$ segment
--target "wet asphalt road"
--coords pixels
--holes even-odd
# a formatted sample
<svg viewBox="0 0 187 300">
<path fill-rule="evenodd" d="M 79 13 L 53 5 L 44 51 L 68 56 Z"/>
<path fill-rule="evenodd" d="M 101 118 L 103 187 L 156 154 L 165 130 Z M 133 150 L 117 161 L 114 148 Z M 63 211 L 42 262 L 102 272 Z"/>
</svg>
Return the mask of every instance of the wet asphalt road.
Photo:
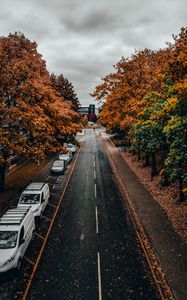
<svg viewBox="0 0 187 300">
<path fill-rule="evenodd" d="M 104 149 L 100 140 L 99 131 L 90 129 L 86 131 L 77 163 L 65 194 L 63 202 L 58 213 L 41 260 L 30 289 L 29 299 L 55 299 L 74 300 L 79 299 L 88 300 L 97 299 L 101 300 L 136 299 L 160 299 L 159 297 L 145 258 L 126 208 L 122 202 L 122 197 L 115 181 Z"/>
</svg>

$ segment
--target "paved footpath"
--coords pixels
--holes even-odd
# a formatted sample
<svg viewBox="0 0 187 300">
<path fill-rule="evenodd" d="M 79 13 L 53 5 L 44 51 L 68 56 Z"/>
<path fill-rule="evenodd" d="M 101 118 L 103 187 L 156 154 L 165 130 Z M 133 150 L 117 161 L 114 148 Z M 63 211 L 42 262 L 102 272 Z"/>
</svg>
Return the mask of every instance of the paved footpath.
<svg viewBox="0 0 187 300">
<path fill-rule="evenodd" d="M 103 139 L 112 159 L 121 181 L 130 198 L 138 218 L 141 223 L 155 253 L 167 278 L 174 295 L 177 300 L 187 300 L 187 247 L 175 232 L 171 224 L 163 210 L 153 198 L 149 192 L 139 180 L 135 173 L 131 170 L 118 150 L 113 144 L 107 134 L 103 133 L 102 134 Z"/>
</svg>

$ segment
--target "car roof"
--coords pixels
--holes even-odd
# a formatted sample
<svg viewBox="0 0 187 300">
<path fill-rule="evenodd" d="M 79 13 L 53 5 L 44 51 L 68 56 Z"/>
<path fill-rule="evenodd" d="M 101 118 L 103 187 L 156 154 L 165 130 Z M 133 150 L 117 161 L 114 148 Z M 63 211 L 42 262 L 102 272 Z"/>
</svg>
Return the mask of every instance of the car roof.
<svg viewBox="0 0 187 300">
<path fill-rule="evenodd" d="M 0 219 L 0 230 L 3 230 L 3 227 L 6 226 L 19 226 L 23 221 L 28 213 L 30 209 L 30 205 L 29 207 L 19 207 L 7 210 L 4 214 Z M 7 227 L 6 228 L 7 230 Z"/>
<path fill-rule="evenodd" d="M 39 191 L 42 190 L 42 189 L 46 183 L 47 182 L 33 182 L 31 183 L 27 186 L 25 190 L 35 190 Z"/>
<path fill-rule="evenodd" d="M 64 164 L 64 160 L 55 160 L 53 164 L 58 164 L 56 163 Z"/>
</svg>

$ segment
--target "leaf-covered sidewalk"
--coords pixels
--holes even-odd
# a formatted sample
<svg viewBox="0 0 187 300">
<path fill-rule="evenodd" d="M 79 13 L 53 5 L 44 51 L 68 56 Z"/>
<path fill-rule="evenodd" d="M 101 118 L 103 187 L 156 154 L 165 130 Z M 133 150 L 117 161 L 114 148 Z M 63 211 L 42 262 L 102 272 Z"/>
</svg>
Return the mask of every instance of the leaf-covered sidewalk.
<svg viewBox="0 0 187 300">
<path fill-rule="evenodd" d="M 38 167 L 36 163 L 37 162 L 31 161 L 33 160 L 28 160 L 20 166 L 15 170 L 6 176 L 5 191 L 1 193 L 0 194 L 0 215 L 4 209 L 10 204 L 14 204 L 15 200 L 17 197 L 22 191 L 30 182 L 39 171 L 41 171 L 44 166 L 51 160 L 51 156 L 48 156 Z"/>
<path fill-rule="evenodd" d="M 122 154 L 129 167 L 135 172 L 139 179 L 146 187 L 154 198 L 164 210 L 167 216 L 171 222 L 175 230 L 180 236 L 183 241 L 187 244 L 187 202 L 177 203 L 178 195 L 178 189 L 175 185 L 171 185 L 167 187 L 162 187 L 160 183 L 160 178 L 155 176 L 153 180 L 151 180 L 150 175 L 150 168 L 146 167 L 141 168 L 142 162 L 138 161 L 136 157 L 131 154 L 127 152 L 123 152 Z"/>
<path fill-rule="evenodd" d="M 153 250 L 157 257 L 168 280 L 176 299 L 185 300 L 187 299 L 187 284 L 186 286 L 187 278 L 187 247 L 186 245 L 175 232 L 171 224 L 164 211 L 145 186 L 140 181 L 135 173 L 130 168 L 121 154 L 111 141 L 108 135 L 102 132 L 102 135 L 104 141 L 119 177 L 121 182 L 128 194 L 132 205 L 140 222 L 142 225 L 151 245 Z"/>
</svg>

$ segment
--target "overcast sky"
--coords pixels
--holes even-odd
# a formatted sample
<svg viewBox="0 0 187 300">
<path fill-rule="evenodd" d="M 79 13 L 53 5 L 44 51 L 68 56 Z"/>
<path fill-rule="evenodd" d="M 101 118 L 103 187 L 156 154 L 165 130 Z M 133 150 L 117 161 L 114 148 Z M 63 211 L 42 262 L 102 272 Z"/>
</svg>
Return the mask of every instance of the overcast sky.
<svg viewBox="0 0 187 300">
<path fill-rule="evenodd" d="M 76 92 L 82 105 L 93 103 L 93 98 L 88 95 L 94 88 L 96 84 L 100 82 L 100 78 L 113 71 L 113 65 L 120 60 L 122 56 L 127 57 L 131 55 L 135 49 L 140 49 L 149 48 L 154 50 L 165 46 L 165 41 L 172 41 L 172 34 L 178 34 L 182 26 L 187 26 L 187 4 L 186 0 L 0 0 L 0 35 L 7 35 L 16 31 L 20 31 L 31 40 L 35 40 L 39 46 L 38 50 L 43 56 L 47 63 L 48 70 L 57 74 L 61 73 L 73 83 Z"/>
</svg>

